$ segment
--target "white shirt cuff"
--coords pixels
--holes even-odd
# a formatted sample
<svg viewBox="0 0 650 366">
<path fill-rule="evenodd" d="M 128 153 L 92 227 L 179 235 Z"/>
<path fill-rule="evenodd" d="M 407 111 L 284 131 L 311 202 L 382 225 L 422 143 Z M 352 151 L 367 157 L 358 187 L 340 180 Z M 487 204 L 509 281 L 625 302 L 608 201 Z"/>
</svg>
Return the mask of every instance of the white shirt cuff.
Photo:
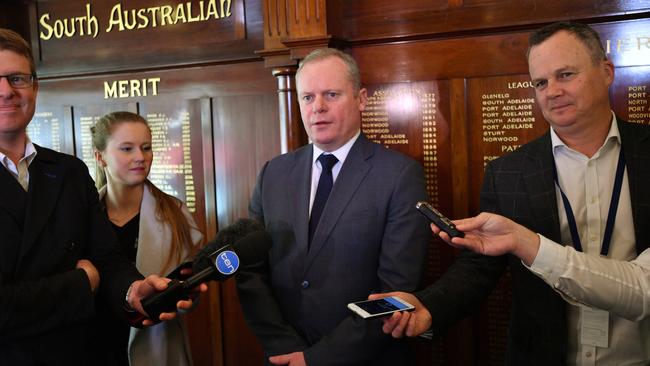
<svg viewBox="0 0 650 366">
<path fill-rule="evenodd" d="M 537 255 L 529 268 L 531 271 L 555 288 L 558 284 L 560 276 L 566 271 L 567 265 L 565 251 L 563 246 L 546 238 L 542 234 L 537 234 L 540 239 L 540 246 Z"/>
</svg>

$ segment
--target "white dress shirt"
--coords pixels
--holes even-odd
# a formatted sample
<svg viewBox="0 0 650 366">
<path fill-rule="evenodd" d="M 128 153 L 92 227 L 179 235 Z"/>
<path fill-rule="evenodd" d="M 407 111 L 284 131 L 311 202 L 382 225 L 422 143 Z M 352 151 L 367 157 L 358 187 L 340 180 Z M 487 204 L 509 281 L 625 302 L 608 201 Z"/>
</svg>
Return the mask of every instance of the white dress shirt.
<svg viewBox="0 0 650 366">
<path fill-rule="evenodd" d="M 645 251 L 637 257 L 627 168 L 625 172 L 609 252 L 606 259 L 600 255 L 621 144 L 615 115 L 613 117 L 609 133 L 600 149 L 590 158 L 566 146 L 551 129 L 551 137 L 559 184 L 569 201 L 574 214 L 583 252 L 578 252 L 570 245 L 564 247 L 541 236 L 540 249 L 530 269 L 560 293 L 568 302 L 568 350 L 567 361 L 569 365 L 650 365 L 650 265 L 650 250 Z M 608 347 L 599 347 L 581 343 L 581 330 L 583 319 L 580 303 L 609 312 L 609 328 Z M 556 188 L 562 243 L 573 243 L 560 191 Z M 650 223 L 637 223 L 637 225 L 646 225 Z"/>
<path fill-rule="evenodd" d="M 37 153 L 33 144 L 28 137 L 27 138 L 24 155 L 19 161 L 18 165 L 14 164 L 14 163 L 11 159 L 1 152 L 0 153 L 0 161 L 3 165 L 17 180 L 26 191 L 29 184 L 29 172 L 28 168 L 31 163 L 35 157 Z"/>
<path fill-rule="evenodd" d="M 324 151 L 313 144 L 312 172 L 311 175 L 311 186 L 309 212 L 311 213 L 312 208 L 315 197 L 318 184 L 322 170 L 322 167 L 318 158 Z M 333 182 L 335 183 L 344 162 L 350 150 L 360 135 L 360 130 L 351 139 L 338 149 L 334 151 L 324 153 L 333 155 L 339 160 L 332 168 L 332 174 Z"/>
</svg>

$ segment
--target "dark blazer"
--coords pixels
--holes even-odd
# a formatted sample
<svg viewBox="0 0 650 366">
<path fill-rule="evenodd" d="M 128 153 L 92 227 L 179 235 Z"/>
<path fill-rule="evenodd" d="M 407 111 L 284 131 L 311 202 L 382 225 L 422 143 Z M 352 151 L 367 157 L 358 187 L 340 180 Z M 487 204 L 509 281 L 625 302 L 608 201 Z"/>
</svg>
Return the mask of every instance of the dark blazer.
<svg viewBox="0 0 650 366">
<path fill-rule="evenodd" d="M 414 291 L 419 283 L 429 236 L 427 223 L 414 208 L 416 201 L 426 199 L 425 183 L 421 165 L 405 156 L 373 143 L 361 134 L 349 152 L 331 192 L 308 251 L 309 204 L 313 147 L 308 145 L 294 152 L 279 156 L 267 163 L 260 172 L 250 205 L 250 215 L 263 221 L 274 242 L 268 260 L 268 271 L 263 274 L 243 273 L 237 278 L 241 303 L 248 323 L 262 343 L 267 355 L 304 351 L 308 365 L 404 365 L 406 360 L 397 358 L 399 343 L 381 332 L 381 320 L 364 321 L 354 316 L 347 308 L 347 303 L 366 299 L 371 292 L 398 290 Z"/>
<path fill-rule="evenodd" d="M 4 365 L 86 365 L 91 363 L 85 353 L 88 330 L 86 325 L 94 315 L 94 299 L 85 271 L 75 268 L 78 259 L 88 259 L 97 267 L 101 277 L 100 292 L 110 300 L 116 312 L 123 307 L 126 290 L 131 283 L 141 277 L 117 250 L 114 233 L 99 205 L 97 192 L 84 164 L 76 158 L 36 146 L 37 154 L 29 168 L 30 178 L 28 193 L 24 191 L 17 181 L 5 167 L 0 165 L 0 229 L 2 236 L 0 243 L 0 363 Z"/>
<path fill-rule="evenodd" d="M 567 348 L 566 302 L 546 283 L 523 266 L 516 256 L 487 257 L 464 251 L 440 280 L 417 295 L 432 313 L 434 329 L 441 330 L 474 311 L 493 289 L 505 268 L 509 266 L 511 272 L 513 301 L 508 339 L 507 362 L 512 365 L 562 365 L 566 364 Z M 501 214 L 556 242 L 561 243 L 559 218 L 552 169 L 554 164 L 550 132 L 535 140 L 522 146 L 516 151 L 493 161 L 487 166 L 481 194 L 481 210 Z M 637 249 L 639 254 L 650 245 L 650 168 L 650 128 L 625 122 L 618 122 L 629 181 Z"/>
</svg>

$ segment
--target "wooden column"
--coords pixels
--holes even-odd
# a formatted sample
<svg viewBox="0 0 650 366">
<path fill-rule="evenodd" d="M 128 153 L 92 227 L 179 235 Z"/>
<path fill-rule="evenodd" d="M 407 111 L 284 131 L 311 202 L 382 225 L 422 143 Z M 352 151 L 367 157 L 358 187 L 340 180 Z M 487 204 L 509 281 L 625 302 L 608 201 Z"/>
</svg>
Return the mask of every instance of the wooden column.
<svg viewBox="0 0 650 366">
<path fill-rule="evenodd" d="M 281 152 L 284 153 L 294 150 L 308 142 L 308 139 L 302 124 L 298 102 L 295 80 L 296 67 L 280 67 L 272 69 L 272 74 L 277 78 L 278 86 L 278 99 L 280 124 L 281 146 Z"/>
</svg>

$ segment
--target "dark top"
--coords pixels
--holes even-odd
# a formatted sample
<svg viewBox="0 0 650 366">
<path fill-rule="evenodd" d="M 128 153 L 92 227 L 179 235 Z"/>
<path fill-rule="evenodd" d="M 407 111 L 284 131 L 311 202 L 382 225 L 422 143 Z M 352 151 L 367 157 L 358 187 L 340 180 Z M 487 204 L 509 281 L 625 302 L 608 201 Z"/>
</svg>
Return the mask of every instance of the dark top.
<svg viewBox="0 0 650 366">
<path fill-rule="evenodd" d="M 118 238 L 122 251 L 133 264 L 135 264 L 137 250 L 138 246 L 139 226 L 140 215 L 139 213 L 135 216 L 123 226 L 118 226 L 112 223 L 111 224 Z"/>
<path fill-rule="evenodd" d="M 128 344 L 130 332 L 130 327 L 114 315 L 102 302 L 97 302 L 97 330 L 99 330 L 97 337 L 98 342 L 97 346 L 104 355 L 104 357 L 98 357 L 98 362 L 106 366 L 128 366 Z M 137 214 L 123 226 L 118 226 L 112 223 L 111 224 L 118 238 L 120 248 L 127 258 L 135 265 L 138 243 L 140 214 Z"/>
</svg>

